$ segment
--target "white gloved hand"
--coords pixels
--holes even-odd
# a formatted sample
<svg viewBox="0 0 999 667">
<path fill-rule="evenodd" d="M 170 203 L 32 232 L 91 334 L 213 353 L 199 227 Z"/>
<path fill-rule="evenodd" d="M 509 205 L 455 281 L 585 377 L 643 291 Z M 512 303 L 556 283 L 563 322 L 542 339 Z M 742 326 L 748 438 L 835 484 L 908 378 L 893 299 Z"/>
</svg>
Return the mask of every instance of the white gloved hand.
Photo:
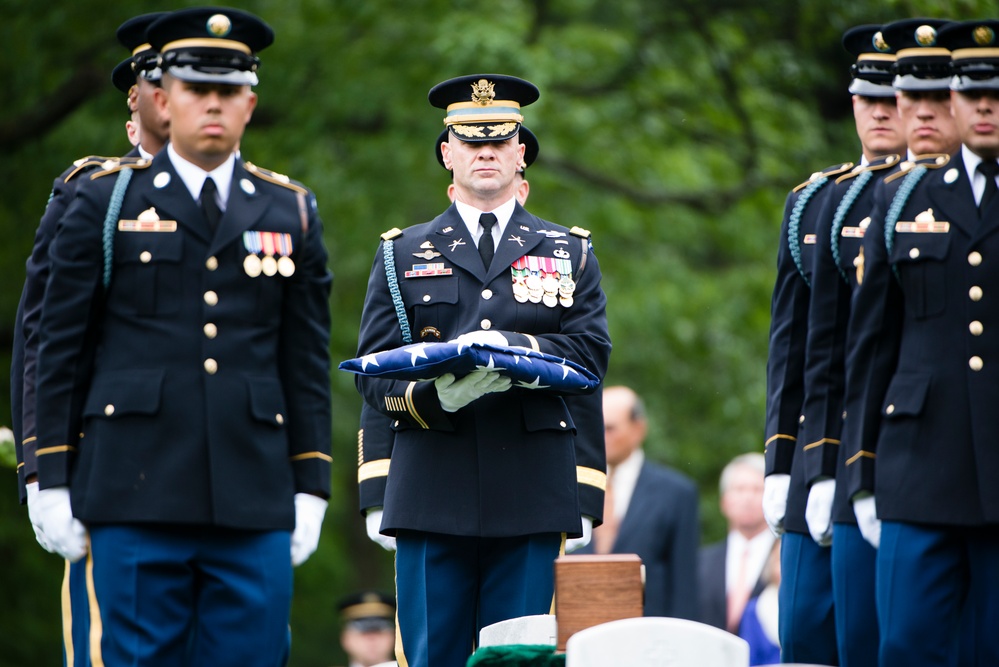
<svg viewBox="0 0 999 667">
<path fill-rule="evenodd" d="M 295 513 L 295 527 L 291 536 L 291 555 L 292 565 L 296 567 L 305 562 L 316 550 L 318 546 L 323 519 L 328 505 L 327 501 L 317 496 L 306 493 L 296 493 L 294 497 Z"/>
<path fill-rule="evenodd" d="M 462 334 L 450 342 L 459 344 L 459 346 L 488 345 L 505 347 L 509 345 L 508 341 L 502 333 L 495 331 L 478 330 Z"/>
<path fill-rule="evenodd" d="M 807 501 L 805 515 L 809 531 L 813 539 L 819 546 L 826 547 L 832 544 L 832 509 L 835 492 L 835 479 L 828 478 L 815 482 L 811 487 Z"/>
<path fill-rule="evenodd" d="M 762 503 L 764 516 L 767 523 L 774 535 L 779 536 L 784 533 L 784 525 L 790 481 L 790 474 L 775 473 L 767 476 L 766 475 Z"/>
<path fill-rule="evenodd" d="M 79 561 L 88 551 L 88 537 L 86 529 L 82 523 L 72 515 L 69 487 L 61 486 L 38 491 L 34 504 L 36 509 L 39 528 L 48 544 L 41 545 L 49 551 L 55 553 L 72 562 Z"/>
<path fill-rule="evenodd" d="M 565 553 L 567 554 L 584 547 L 590 543 L 592 536 L 593 520 L 590 516 L 581 515 L 583 533 L 581 537 L 575 538 L 567 539 L 565 545 Z"/>
<path fill-rule="evenodd" d="M 387 551 L 396 551 L 396 538 L 394 537 L 383 535 L 379 532 L 382 523 L 383 511 L 382 507 L 369 510 L 366 514 L 366 528 L 368 537 L 377 544 Z"/>
<path fill-rule="evenodd" d="M 53 552 L 52 548 L 42 530 L 38 509 L 38 496 L 39 490 L 37 481 L 26 484 L 27 502 L 29 519 L 33 529 L 37 541 L 46 551 Z"/>
<path fill-rule="evenodd" d="M 459 380 L 455 380 L 455 376 L 451 373 L 446 373 L 435 380 L 435 385 L 442 408 L 448 412 L 455 412 L 475 400 L 488 393 L 501 392 L 508 390 L 511 385 L 511 378 L 501 375 L 496 371 L 477 369 Z"/>
<path fill-rule="evenodd" d="M 875 498 L 872 494 L 867 496 L 857 497 L 853 500 L 853 507 L 859 530 L 866 541 L 876 549 L 879 548 L 881 532 L 881 522 L 877 517 Z"/>
</svg>

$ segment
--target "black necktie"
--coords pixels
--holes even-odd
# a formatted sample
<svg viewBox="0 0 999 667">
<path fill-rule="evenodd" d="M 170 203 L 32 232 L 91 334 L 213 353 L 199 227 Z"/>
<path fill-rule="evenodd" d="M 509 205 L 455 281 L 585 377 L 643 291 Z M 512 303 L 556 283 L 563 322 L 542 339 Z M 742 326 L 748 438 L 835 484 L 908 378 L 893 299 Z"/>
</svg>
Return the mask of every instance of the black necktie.
<svg viewBox="0 0 999 667">
<path fill-rule="evenodd" d="M 213 232 L 216 229 L 222 214 L 216 199 L 217 188 L 213 179 L 209 176 L 204 182 L 200 197 L 200 203 L 201 209 Z"/>
<path fill-rule="evenodd" d="M 496 224 L 497 220 L 496 216 L 492 213 L 484 213 L 480 215 L 479 223 L 484 230 L 477 247 L 485 269 L 489 269 L 495 251 L 494 244 L 491 232 L 492 227 Z"/>
<path fill-rule="evenodd" d="M 999 162 L 993 159 L 991 160 L 984 160 L 978 165 L 977 170 L 985 176 L 985 188 L 978 207 L 979 215 L 980 219 L 984 212 L 996 194 L 999 190 L 996 181 L 996 176 L 999 175 Z"/>
</svg>

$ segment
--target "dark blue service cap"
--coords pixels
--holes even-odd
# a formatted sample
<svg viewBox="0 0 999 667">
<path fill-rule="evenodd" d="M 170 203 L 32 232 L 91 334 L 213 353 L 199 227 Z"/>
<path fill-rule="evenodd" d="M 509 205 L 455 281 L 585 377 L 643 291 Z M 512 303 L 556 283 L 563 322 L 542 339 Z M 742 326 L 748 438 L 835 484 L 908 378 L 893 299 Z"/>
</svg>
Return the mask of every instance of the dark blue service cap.
<svg viewBox="0 0 999 667">
<path fill-rule="evenodd" d="M 884 38 L 895 50 L 896 56 L 894 86 L 897 90 L 911 91 L 947 90 L 949 86 L 951 52 L 939 43 L 938 32 L 951 22 L 945 19 L 914 18 L 894 22 L 883 26 L 882 33 Z"/>
<path fill-rule="evenodd" d="M 952 59 L 951 66 L 952 77 L 949 88 L 956 91 L 979 89 L 999 90 L 999 41 L 996 36 L 999 32 L 999 20 L 975 20 L 957 23 L 952 23 L 940 31 L 939 37 L 943 46 L 951 50 Z"/>
<path fill-rule="evenodd" d="M 158 53 L 153 50 L 146 37 L 147 28 L 157 20 L 167 15 L 167 12 L 155 12 L 137 16 L 126 21 L 117 29 L 116 36 L 119 41 L 131 54 L 130 58 L 118 64 L 112 72 L 112 84 L 127 95 L 139 76 L 154 83 L 162 77 L 159 65 Z"/>
<path fill-rule="evenodd" d="M 851 67 L 852 80 L 848 90 L 852 94 L 870 97 L 894 97 L 895 92 L 891 85 L 893 77 L 892 70 L 896 57 L 890 44 L 883 39 L 880 25 L 862 25 L 847 30 L 842 37 L 843 48 L 857 59 Z"/>
<path fill-rule="evenodd" d="M 256 72 L 260 62 L 256 54 L 274 42 L 274 34 L 269 25 L 255 15 L 239 10 L 222 7 L 198 7 L 169 13 L 148 27 L 147 36 L 153 49 L 159 52 L 161 66 L 164 71 L 181 80 L 200 83 L 217 83 L 235 85 L 255 85 L 258 81 Z"/>
<path fill-rule="evenodd" d="M 521 143 L 525 145 L 524 161 L 519 170 L 523 172 L 534 163 L 539 153 L 539 144 L 535 135 L 525 126 L 521 125 L 519 131 L 519 139 Z M 439 136 L 435 144 L 435 152 L 438 162 L 444 167 L 444 161 L 441 149 L 441 144 L 448 141 L 449 133 L 449 129 L 444 129 Z"/>
<path fill-rule="evenodd" d="M 477 74 L 459 77 L 439 83 L 430 90 L 428 98 L 432 106 L 446 110 L 444 124 L 455 137 L 466 142 L 503 141 L 517 134 L 523 119 L 521 108 L 534 102 L 541 96 L 536 86 L 528 81 L 516 77 L 499 74 Z"/>
</svg>

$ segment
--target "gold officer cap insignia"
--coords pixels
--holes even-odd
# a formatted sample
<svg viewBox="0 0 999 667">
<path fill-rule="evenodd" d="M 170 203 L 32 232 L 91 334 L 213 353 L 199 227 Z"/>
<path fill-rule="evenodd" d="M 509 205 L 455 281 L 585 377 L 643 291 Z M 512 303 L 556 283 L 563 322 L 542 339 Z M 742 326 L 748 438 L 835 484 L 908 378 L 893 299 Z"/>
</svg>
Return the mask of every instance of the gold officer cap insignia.
<svg viewBox="0 0 999 667">
<path fill-rule="evenodd" d="M 973 32 L 973 38 L 976 44 L 980 46 L 987 46 L 992 44 L 995 39 L 995 33 L 989 26 L 977 26 Z"/>
<path fill-rule="evenodd" d="M 890 51 L 890 47 L 884 38 L 881 31 L 875 33 L 872 39 L 874 47 L 880 52 L 884 53 Z"/>
<path fill-rule="evenodd" d="M 215 14 L 208 19 L 206 26 L 209 33 L 217 37 L 224 37 L 231 31 L 232 25 L 230 19 L 226 16 L 222 14 Z"/>
<path fill-rule="evenodd" d="M 936 42 L 937 31 L 931 26 L 925 24 L 918 27 L 915 32 L 915 38 L 917 43 L 925 47 L 934 45 Z"/>
<path fill-rule="evenodd" d="M 485 79 L 481 79 L 472 84 L 472 92 L 471 101 L 478 104 L 485 106 L 491 103 L 495 97 L 494 84 Z"/>
</svg>

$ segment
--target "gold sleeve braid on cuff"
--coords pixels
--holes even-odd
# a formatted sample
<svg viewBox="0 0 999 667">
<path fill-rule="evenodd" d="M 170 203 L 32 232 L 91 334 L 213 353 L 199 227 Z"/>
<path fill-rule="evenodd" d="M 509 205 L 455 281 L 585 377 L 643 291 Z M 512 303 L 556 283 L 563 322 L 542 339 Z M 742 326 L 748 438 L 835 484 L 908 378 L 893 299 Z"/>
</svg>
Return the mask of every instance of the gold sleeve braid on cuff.
<svg viewBox="0 0 999 667">
<path fill-rule="evenodd" d="M 405 396 L 407 409 L 409 413 L 420 426 L 422 429 L 430 429 L 427 424 L 417 412 L 412 397 L 416 384 L 416 382 L 410 382 L 406 390 Z"/>
<path fill-rule="evenodd" d="M 582 466 L 576 466 L 578 484 L 586 484 L 597 488 L 603 491 L 606 490 L 606 473 L 595 469 Z"/>
<path fill-rule="evenodd" d="M 379 477 L 386 477 L 389 472 L 391 459 L 381 459 L 367 462 L 359 466 L 358 471 L 358 483 Z"/>
<path fill-rule="evenodd" d="M 333 460 L 331 456 L 321 452 L 306 452 L 289 457 L 289 460 L 293 462 L 317 458 L 325 461 L 331 464 Z"/>
<path fill-rule="evenodd" d="M 776 434 L 765 441 L 765 449 L 776 440 L 783 439 L 789 440 L 793 442 L 797 442 L 797 438 L 793 436 L 782 434 Z"/>
<path fill-rule="evenodd" d="M 861 451 L 856 454 L 850 458 L 846 461 L 846 465 L 850 465 L 858 461 L 862 458 L 867 458 L 876 459 L 876 454 L 874 453 L 861 450 Z"/>
<path fill-rule="evenodd" d="M 531 347 L 533 351 L 540 352 L 540 348 L 537 339 L 533 335 L 529 334 L 522 334 L 530 341 Z"/>
<path fill-rule="evenodd" d="M 56 446 L 38 449 L 36 452 L 36 456 L 41 456 L 49 454 L 68 452 L 76 451 L 76 448 L 68 445 L 59 445 L 61 446 Z"/>
<path fill-rule="evenodd" d="M 804 446 L 803 451 L 805 451 L 819 447 L 825 444 L 831 444 L 839 446 L 842 442 L 840 440 L 825 438 L 821 439 L 821 440 L 808 444 Z"/>
</svg>

